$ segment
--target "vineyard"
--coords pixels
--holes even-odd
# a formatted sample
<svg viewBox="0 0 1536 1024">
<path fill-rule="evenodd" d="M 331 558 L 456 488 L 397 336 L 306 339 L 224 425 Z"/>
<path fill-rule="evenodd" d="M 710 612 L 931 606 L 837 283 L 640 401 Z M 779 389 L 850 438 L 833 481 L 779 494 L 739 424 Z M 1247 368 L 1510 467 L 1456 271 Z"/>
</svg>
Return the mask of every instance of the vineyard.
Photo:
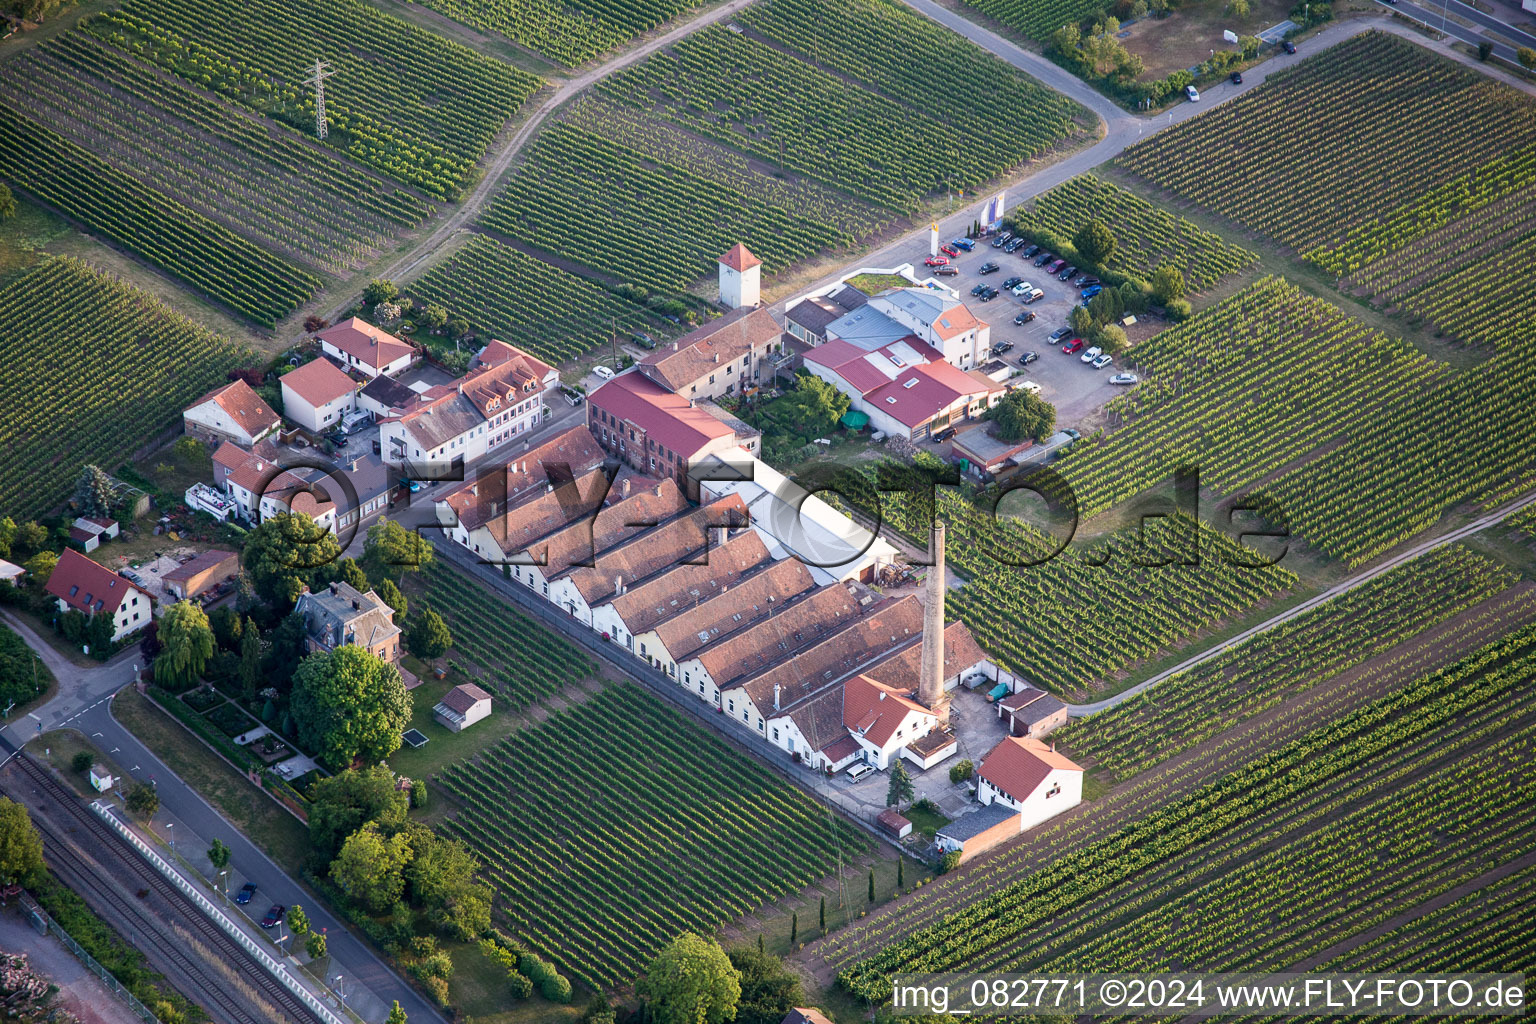
<svg viewBox="0 0 1536 1024">
<path fill-rule="evenodd" d="M 697 6 L 688 0 L 576 0 L 567 6 L 556 0 L 424 0 L 425 5 L 459 22 L 485 30 L 497 32 L 570 68 L 585 62 Z"/>
<path fill-rule="evenodd" d="M 0 107 L 0 180 L 5 180 L 83 225 L 257 322 L 269 326 L 302 303 L 322 284 L 318 277 L 268 254 L 239 236 L 168 197 L 150 189 L 53 132 L 5 107 Z"/>
<path fill-rule="evenodd" d="M 1440 548 L 1181 674 L 1176 675 L 1114 708 L 1073 722 L 1055 735 L 1075 754 L 1092 759 L 1113 777 L 1122 781 L 1278 705 L 1304 689 L 1316 686 L 1512 586 L 1517 577 L 1490 560 L 1461 546 Z"/>
<path fill-rule="evenodd" d="M 438 263 L 408 290 L 423 303 L 437 303 L 480 329 L 552 363 L 559 364 L 608 341 L 615 323 L 623 334 L 650 327 L 655 320 L 644 308 L 482 235 L 475 235 L 448 259 Z"/>
<path fill-rule="evenodd" d="M 851 242 L 849 237 L 825 225 L 785 211 L 689 171 L 661 164 L 636 151 L 567 124 L 556 124 L 542 131 L 527 150 L 525 164 L 495 201 L 481 223 L 492 230 L 626 281 L 662 291 L 683 291 L 712 268 L 718 256 L 736 242 L 743 241 L 764 263 L 765 273 L 774 273 L 805 257 Z"/>
<path fill-rule="evenodd" d="M 1528 769 L 1536 748 L 1536 628 L 1526 628 L 1237 770 L 1088 847 L 1069 851 L 1045 869 L 993 892 L 905 939 L 891 935 L 882 951 L 842 969 L 838 982 L 860 998 L 885 999 L 893 971 L 1075 971 L 1278 970 L 1368 932 L 1382 920 L 1405 913 L 1529 852 L 1531 835 L 1523 808 L 1536 798 L 1536 778 Z M 1456 857 L 1445 857 L 1446 836 L 1455 836 Z"/>
<path fill-rule="evenodd" d="M 513 708 L 525 708 L 555 694 L 568 685 L 597 675 L 597 667 L 591 658 L 570 643 L 507 606 L 491 592 L 437 559 L 420 572 L 424 592 L 412 598 L 416 605 L 435 609 L 448 623 L 454 640 L 450 658 L 465 673 Z"/>
<path fill-rule="evenodd" d="M 907 104 L 851 86 L 845 79 L 789 57 L 772 46 L 712 25 L 598 84 L 598 93 L 748 154 L 788 172 L 813 178 L 890 209 L 912 213 L 924 196 L 937 191 L 975 188 L 1070 135 L 1073 106 L 1035 87 L 1022 125 L 1015 107 L 1004 134 L 989 130 L 978 138 L 956 130 L 925 110 L 933 104 Z M 926 63 L 911 64 L 920 74 Z"/>
<path fill-rule="evenodd" d="M 868 850 L 868 839 L 787 783 L 633 685 L 625 682 L 515 734 L 474 760 L 451 767 L 439 783 L 462 806 L 443 828 L 467 842 L 485 864 L 484 877 L 496 890 L 495 908 L 518 938 L 551 958 L 570 978 L 603 988 L 633 980 L 656 951 L 682 930 L 710 934 L 721 925 L 834 873 L 841 862 Z"/>
<path fill-rule="evenodd" d="M 1200 116 L 1165 130 L 1125 152 L 1120 161 L 1130 171 L 1180 196 L 1302 252 L 1343 244 L 1352 232 L 1390 223 L 1404 196 L 1418 196 L 1475 172 L 1489 154 L 1522 150 L 1536 142 L 1536 104 L 1519 92 L 1391 34 L 1366 32 L 1269 77 L 1263 85 Z"/>
<path fill-rule="evenodd" d="M 225 378 L 228 370 L 241 364 L 245 354 L 230 343 L 191 323 L 154 299 L 65 256 L 39 262 L 0 291 L 0 347 L 7 370 L 0 396 L 0 446 L 8 453 L 0 472 L 0 513 L 17 519 L 41 515 L 68 495 L 81 468 L 88 463 L 115 468 L 149 440 L 178 422 L 184 405 Z"/>
<path fill-rule="evenodd" d="M 1202 485 L 1226 494 L 1250 494 L 1269 518 L 1331 557 L 1356 567 L 1433 524 L 1445 510 L 1465 500 L 1481 498 L 1530 464 L 1530 454 L 1521 445 L 1490 443 L 1490 439 L 1526 437 L 1536 425 L 1536 397 L 1519 382 L 1530 378 L 1536 352 L 1506 351 L 1465 372 L 1457 371 L 1363 325 L 1279 279 L 1267 279 L 1136 347 L 1135 362 L 1146 380 L 1139 388 L 1105 406 L 1115 430 L 1105 438 L 1086 439 L 1057 460 L 1056 468 L 1072 487 L 1086 519 L 1165 480 L 1180 466 L 1198 466 Z"/>
<path fill-rule="evenodd" d="M 431 213 L 431 204 L 339 159 L 287 129 L 271 127 L 152 70 L 86 34 L 72 32 L 0 67 L 0 98 L 138 182 L 282 256 L 325 271 L 337 272 L 359 268 L 404 228 L 415 227 Z"/>
<path fill-rule="evenodd" d="M 1103 14 L 1105 6 L 1102 0 L 1008 0 L 964 0 L 968 4 L 989 17 L 1043 44 L 1062 25 Z"/>
<path fill-rule="evenodd" d="M 85 30 L 137 57 L 308 134 L 314 131 L 313 89 L 303 84 L 318 57 L 328 62 L 336 74 L 325 84 L 329 134 L 327 142 L 361 163 L 439 198 L 454 198 L 476 178 L 475 165 L 502 126 L 542 84 L 538 78 L 355 0 L 323 0 L 302 4 L 257 0 L 230 6 L 207 0 L 133 0 L 84 22 Z"/>
<path fill-rule="evenodd" d="M 967 580 L 963 587 L 949 591 L 945 604 L 951 615 L 964 621 L 980 644 L 1002 664 L 1036 684 L 1068 696 L 1088 692 L 1163 651 L 1183 645 L 1202 632 L 1250 615 L 1266 602 L 1287 594 L 1298 584 L 1294 574 L 1278 566 L 1244 567 L 1254 559 L 1229 538 L 1184 516 L 1148 519 L 1144 529 L 1131 526 L 1089 546 L 1073 545 L 1050 557 L 1061 541 L 1006 513 L 994 516 L 947 488 L 936 490 L 937 514 L 946 524 L 948 565 Z M 877 499 L 885 523 L 910 537 L 922 537 L 930 517 L 919 502 L 888 491 Z M 872 484 L 867 492 L 849 496 L 853 505 L 869 510 L 876 501 Z"/>
<path fill-rule="evenodd" d="M 1190 289 L 1204 289 L 1224 277 L 1257 262 L 1258 254 L 1231 244 L 1182 217 L 1176 216 L 1109 182 L 1085 173 L 1037 197 L 1031 211 L 1015 210 L 1011 218 L 1026 227 L 1048 230 L 1069 239 L 1088 221 L 1098 219 L 1110 228 L 1118 242 L 1107 268 L 1148 281 L 1157 266 L 1168 265 L 1179 269 Z"/>
<path fill-rule="evenodd" d="M 1074 102 L 1046 88 L 1002 60 L 894 0 L 779 0 L 746 8 L 740 22 L 812 64 L 822 67 L 947 126 L 954 138 L 1006 165 L 1024 162 L 1073 132 L 1070 120 L 1087 113 Z M 931 138 L 923 152 L 933 152 Z"/>
</svg>

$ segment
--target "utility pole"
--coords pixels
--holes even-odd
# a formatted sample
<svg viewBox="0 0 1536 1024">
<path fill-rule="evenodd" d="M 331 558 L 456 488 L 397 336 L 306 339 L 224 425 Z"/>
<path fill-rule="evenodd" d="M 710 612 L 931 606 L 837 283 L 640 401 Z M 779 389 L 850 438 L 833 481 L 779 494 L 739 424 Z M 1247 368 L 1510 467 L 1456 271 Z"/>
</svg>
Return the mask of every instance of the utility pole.
<svg viewBox="0 0 1536 1024">
<path fill-rule="evenodd" d="M 304 80 L 304 84 L 313 84 L 315 88 L 315 103 L 316 135 L 318 139 L 323 140 L 327 138 L 328 130 L 325 108 L 323 81 L 336 73 L 328 64 L 317 58 L 312 75 Z"/>
<path fill-rule="evenodd" d="M 613 369 L 616 375 L 620 371 L 619 358 L 619 353 L 617 341 L 617 322 L 616 317 L 611 317 L 611 339 L 613 359 Z"/>
</svg>

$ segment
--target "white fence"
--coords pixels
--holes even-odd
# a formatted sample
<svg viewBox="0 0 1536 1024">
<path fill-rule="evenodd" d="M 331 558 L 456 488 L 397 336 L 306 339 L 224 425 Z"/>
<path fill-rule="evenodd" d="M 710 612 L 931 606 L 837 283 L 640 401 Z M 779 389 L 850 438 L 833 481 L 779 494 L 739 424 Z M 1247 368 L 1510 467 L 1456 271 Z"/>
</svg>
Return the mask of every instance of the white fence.
<svg viewBox="0 0 1536 1024">
<path fill-rule="evenodd" d="M 350 1024 L 324 1004 L 278 960 L 272 956 L 177 870 L 151 848 L 100 802 L 91 803 L 91 809 L 128 842 L 225 932 L 245 949 L 282 984 L 325 1024 Z"/>
</svg>

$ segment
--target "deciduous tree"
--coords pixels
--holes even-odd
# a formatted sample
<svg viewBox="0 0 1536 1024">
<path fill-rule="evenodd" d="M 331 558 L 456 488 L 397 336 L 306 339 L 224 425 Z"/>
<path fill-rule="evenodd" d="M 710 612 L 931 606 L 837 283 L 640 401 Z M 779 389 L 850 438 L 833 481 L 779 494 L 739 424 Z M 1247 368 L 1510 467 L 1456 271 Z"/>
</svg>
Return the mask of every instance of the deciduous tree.
<svg viewBox="0 0 1536 1024">
<path fill-rule="evenodd" d="M 386 577 L 380 580 L 374 589 L 378 597 L 393 610 L 393 620 L 398 624 L 405 622 L 408 610 L 408 601 L 394 581 Z"/>
<path fill-rule="evenodd" d="M 740 977 L 727 956 L 717 943 L 692 933 L 683 933 L 672 940 L 649 964 L 645 976 L 636 984 L 636 992 L 645 1002 L 653 1020 L 658 1024 L 721 1024 L 734 1018 L 741 995 Z"/>
<path fill-rule="evenodd" d="M 1101 221 L 1094 219 L 1085 223 L 1074 236 L 1073 243 L 1080 256 L 1096 266 L 1102 267 L 1115 251 L 1117 242 L 1113 232 Z"/>
<path fill-rule="evenodd" d="M 214 651 L 214 636 L 206 615 L 198 604 L 184 599 L 171 606 L 158 621 L 158 634 L 161 650 L 154 663 L 154 677 L 159 685 L 173 689 L 186 689 L 199 679 Z"/>
<path fill-rule="evenodd" d="M 1185 282 L 1181 269 L 1164 264 L 1156 268 L 1151 279 L 1152 297 L 1157 304 L 1165 306 L 1170 302 L 1185 296 Z"/>
<path fill-rule="evenodd" d="M 324 867 L 335 857 L 346 837 L 370 822 L 377 823 L 387 832 L 393 833 L 405 821 L 407 813 L 407 796 L 396 789 L 394 774 L 385 766 L 373 765 L 362 769 L 349 769 L 318 781 L 309 787 L 310 809 L 308 819 L 310 843 L 319 866 Z"/>
<path fill-rule="evenodd" d="M 156 788 L 150 784 L 141 782 L 136 784 L 129 792 L 125 800 L 125 805 L 130 812 L 141 817 L 149 818 L 159 811 L 160 801 Z"/>
<path fill-rule="evenodd" d="M 257 593 L 271 603 L 287 608 L 295 602 L 303 588 L 313 580 L 316 572 L 332 565 L 340 558 L 341 552 L 336 537 L 307 516 L 289 513 L 280 513 L 271 517 L 252 530 L 245 544 L 243 564 Z"/>
<path fill-rule="evenodd" d="M 401 733 L 410 719 L 411 703 L 398 668 L 361 648 L 350 644 L 304 658 L 295 674 L 290 707 L 300 743 L 332 767 L 343 767 L 359 759 L 368 762 L 380 761 L 400 747 Z"/>
<path fill-rule="evenodd" d="M 437 612 L 431 609 L 424 609 L 412 618 L 409 642 L 412 651 L 421 658 L 428 659 L 439 657 L 449 649 L 452 643 L 452 638 L 448 626 Z"/>
<path fill-rule="evenodd" d="M 398 575 L 402 571 L 415 571 L 432 562 L 432 546 L 418 533 L 407 529 L 397 522 L 382 518 L 368 529 L 364 549 L 364 561 L 372 574 L 376 577 L 383 573 Z"/>
<path fill-rule="evenodd" d="M 399 902 L 404 889 L 404 870 L 411 857 L 411 845 L 404 834 L 385 839 L 376 823 L 370 823 L 348 837 L 330 868 L 331 877 L 354 903 L 369 913 L 384 913 Z"/>
<path fill-rule="evenodd" d="M 787 969 L 778 957 L 752 950 L 739 948 L 729 951 L 729 961 L 739 976 L 740 993 L 735 1020 L 736 1024 L 779 1024 L 793 1007 L 802 1004 L 803 996 L 799 979 Z M 791 946 L 795 941 L 792 934 Z"/>
<path fill-rule="evenodd" d="M 41 837 L 31 820 L 25 807 L 6 797 L 0 797 L 0 879 L 7 883 L 17 883 L 29 887 L 38 884 L 46 874 Z"/>
<path fill-rule="evenodd" d="M 1037 396 L 1020 389 L 1015 389 L 1007 394 L 999 403 L 986 413 L 986 418 L 994 422 L 999 437 L 1007 441 L 1020 441 L 1026 438 L 1040 440 L 1047 436 L 1055 429 L 1055 408 Z"/>
<path fill-rule="evenodd" d="M 215 838 L 212 842 L 208 851 L 208 857 L 213 867 L 217 870 L 224 870 L 229 864 L 231 857 L 231 852 L 229 848 L 221 839 Z"/>
</svg>

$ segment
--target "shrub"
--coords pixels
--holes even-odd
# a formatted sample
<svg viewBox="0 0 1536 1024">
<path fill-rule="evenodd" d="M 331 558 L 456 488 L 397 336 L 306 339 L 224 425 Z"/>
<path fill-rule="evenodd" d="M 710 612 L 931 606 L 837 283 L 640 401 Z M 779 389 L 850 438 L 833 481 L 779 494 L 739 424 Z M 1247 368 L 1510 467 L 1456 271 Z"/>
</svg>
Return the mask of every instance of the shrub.
<svg viewBox="0 0 1536 1024">
<path fill-rule="evenodd" d="M 73 770 L 78 773 L 83 773 L 89 770 L 94 763 L 94 759 L 91 753 L 87 751 L 80 751 L 75 754 L 70 762 Z"/>
</svg>

